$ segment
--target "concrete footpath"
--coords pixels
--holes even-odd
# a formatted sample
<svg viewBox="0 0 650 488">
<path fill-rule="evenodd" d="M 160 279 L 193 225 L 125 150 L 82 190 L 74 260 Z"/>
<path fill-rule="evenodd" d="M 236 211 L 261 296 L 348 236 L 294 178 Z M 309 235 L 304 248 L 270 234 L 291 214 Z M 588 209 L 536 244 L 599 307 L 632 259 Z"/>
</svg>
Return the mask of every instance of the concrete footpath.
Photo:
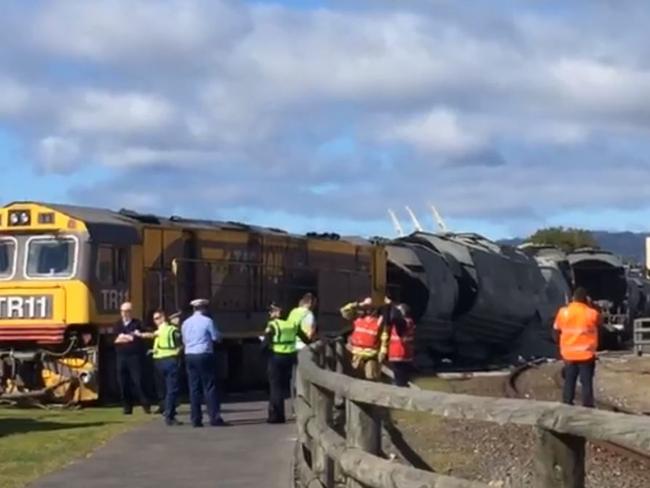
<svg viewBox="0 0 650 488">
<path fill-rule="evenodd" d="M 223 416 L 233 426 L 220 428 L 208 427 L 196 429 L 188 425 L 169 428 L 158 418 L 114 439 L 88 456 L 74 462 L 60 471 L 48 475 L 28 486 L 35 488 L 222 488 L 249 487 L 289 488 L 291 484 L 291 463 L 296 435 L 294 424 L 266 425 L 266 403 L 262 402 L 227 404 L 223 405 Z M 188 422 L 187 413 L 178 416 L 180 421 Z"/>
</svg>

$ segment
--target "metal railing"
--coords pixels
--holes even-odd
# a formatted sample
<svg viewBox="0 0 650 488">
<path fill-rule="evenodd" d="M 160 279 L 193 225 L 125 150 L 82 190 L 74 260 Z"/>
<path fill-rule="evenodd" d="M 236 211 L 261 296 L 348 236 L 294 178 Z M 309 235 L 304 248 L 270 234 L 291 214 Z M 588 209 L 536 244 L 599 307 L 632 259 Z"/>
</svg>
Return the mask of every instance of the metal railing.
<svg viewBox="0 0 650 488">
<path fill-rule="evenodd" d="M 650 352 L 650 317 L 641 318 L 635 319 L 633 323 L 633 344 L 635 353 L 640 356 L 644 353 Z"/>
</svg>

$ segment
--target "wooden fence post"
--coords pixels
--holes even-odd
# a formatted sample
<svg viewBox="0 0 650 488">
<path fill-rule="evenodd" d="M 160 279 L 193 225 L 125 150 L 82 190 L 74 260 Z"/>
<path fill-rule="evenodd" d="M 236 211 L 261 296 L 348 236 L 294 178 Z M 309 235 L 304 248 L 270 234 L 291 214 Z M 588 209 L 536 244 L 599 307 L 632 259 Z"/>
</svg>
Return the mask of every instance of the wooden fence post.
<svg viewBox="0 0 650 488">
<path fill-rule="evenodd" d="M 334 402 L 335 409 L 333 421 L 334 425 L 338 428 L 343 428 L 345 421 L 345 399 L 340 395 L 335 395 Z M 344 364 L 346 359 L 345 352 L 345 344 L 339 339 L 335 344 L 335 372 L 339 374 L 345 374 L 345 366 Z"/>
<path fill-rule="evenodd" d="M 585 438 L 557 433 L 544 429 L 537 429 L 537 447 L 535 461 L 535 488 L 585 488 Z"/>
<path fill-rule="evenodd" d="M 344 373 L 345 349 L 345 345 L 342 340 L 338 340 L 335 345 L 336 366 L 335 369 L 336 372 L 342 374 Z"/>
<path fill-rule="evenodd" d="M 316 425 L 321 429 L 330 426 L 332 417 L 333 401 L 333 393 L 315 385 L 311 385 L 311 403 L 315 418 Z M 329 488 L 334 488 L 334 462 L 326 453 L 322 446 L 318 443 L 317 439 L 312 444 L 313 470 L 324 487 Z"/>
<path fill-rule="evenodd" d="M 381 447 L 381 423 L 374 406 L 359 403 L 347 400 L 346 405 L 347 405 L 346 420 L 346 440 L 348 446 L 357 448 L 374 455 L 379 455 Z M 363 488 L 363 485 L 351 478 L 347 478 L 347 488 Z"/>
</svg>

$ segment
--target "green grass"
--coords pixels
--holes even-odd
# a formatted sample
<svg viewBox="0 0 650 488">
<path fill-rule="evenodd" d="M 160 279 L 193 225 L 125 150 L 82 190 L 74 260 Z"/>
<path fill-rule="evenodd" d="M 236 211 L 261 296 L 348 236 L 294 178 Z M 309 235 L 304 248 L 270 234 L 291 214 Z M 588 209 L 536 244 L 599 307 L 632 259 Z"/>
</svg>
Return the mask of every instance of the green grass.
<svg viewBox="0 0 650 488">
<path fill-rule="evenodd" d="M 19 488 L 47 473 L 51 472 L 67 464 L 77 458 L 87 456 L 92 450 L 118 434 L 128 430 L 138 423 L 146 420 L 148 416 L 138 411 L 131 416 L 123 416 L 120 408 L 92 408 L 66 411 L 31 409 L 0 408 L 0 479 L 2 488 Z"/>
</svg>

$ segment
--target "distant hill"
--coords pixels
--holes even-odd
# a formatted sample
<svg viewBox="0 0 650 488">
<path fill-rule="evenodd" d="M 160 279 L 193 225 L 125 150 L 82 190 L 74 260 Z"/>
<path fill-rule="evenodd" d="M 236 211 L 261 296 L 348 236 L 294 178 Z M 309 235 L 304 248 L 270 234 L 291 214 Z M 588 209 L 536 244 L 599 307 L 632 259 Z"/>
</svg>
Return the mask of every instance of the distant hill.
<svg viewBox="0 0 650 488">
<path fill-rule="evenodd" d="M 646 236 L 650 236 L 648 233 L 620 232 L 596 231 L 590 231 L 599 244 L 602 249 L 610 251 L 622 257 L 627 261 L 641 264 L 645 262 L 645 240 Z M 524 239 L 519 238 L 499 240 L 500 244 L 516 246 L 524 242 Z"/>
</svg>

